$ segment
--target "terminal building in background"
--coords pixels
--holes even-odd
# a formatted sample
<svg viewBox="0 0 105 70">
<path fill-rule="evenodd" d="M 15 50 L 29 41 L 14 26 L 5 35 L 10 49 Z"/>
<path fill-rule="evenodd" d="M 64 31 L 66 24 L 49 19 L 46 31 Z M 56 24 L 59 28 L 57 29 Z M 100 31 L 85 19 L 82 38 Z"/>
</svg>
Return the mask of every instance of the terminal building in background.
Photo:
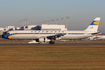
<svg viewBox="0 0 105 70">
<path fill-rule="evenodd" d="M 65 31 L 68 29 L 64 27 L 66 26 L 65 25 L 51 24 L 43 24 L 41 25 L 29 25 L 20 27 L 18 26 L 19 27 L 11 26 L 7 26 L 4 28 L 0 27 L 0 35 L 4 34 L 2 33 L 4 32 L 14 30 L 52 30 Z"/>
<path fill-rule="evenodd" d="M 40 25 L 29 25 L 21 27 L 20 30 L 56 30 L 63 31 L 67 31 L 67 28 L 65 28 L 65 25 L 61 25 L 53 24 L 44 24 Z"/>
<path fill-rule="evenodd" d="M 29 25 L 21 27 L 20 28 L 18 27 L 19 28 L 15 30 L 56 30 L 63 31 L 67 31 L 67 28 L 65 28 L 65 25 L 61 25 L 53 24 L 44 24 L 40 25 Z"/>
<path fill-rule="evenodd" d="M 41 30 L 52 30 L 63 31 L 67 31 L 67 28 L 65 28 L 65 25 L 63 25 L 51 24 L 47 25 L 49 24 L 42 24 L 41 26 Z"/>
<path fill-rule="evenodd" d="M 15 27 L 13 26 L 8 26 L 6 27 L 2 28 L 4 27 L 0 27 L 0 35 L 2 35 L 4 31 L 5 32 L 11 30 L 15 30 Z"/>
</svg>

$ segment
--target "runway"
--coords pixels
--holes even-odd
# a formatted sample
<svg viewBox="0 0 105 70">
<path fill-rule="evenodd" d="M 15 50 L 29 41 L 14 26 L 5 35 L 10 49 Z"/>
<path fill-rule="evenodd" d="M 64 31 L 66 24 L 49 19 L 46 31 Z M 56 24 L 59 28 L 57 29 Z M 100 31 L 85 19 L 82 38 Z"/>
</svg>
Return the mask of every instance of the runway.
<svg viewBox="0 0 105 70">
<path fill-rule="evenodd" d="M 55 41 L 55 44 L 50 44 L 46 43 L 40 44 L 39 43 L 37 44 L 33 43 L 35 44 L 29 44 L 27 40 L 23 41 L 25 40 L 20 41 L 16 41 L 14 42 L 11 40 L 0 40 L 0 46 L 105 46 L 105 41 Z"/>
<path fill-rule="evenodd" d="M 0 46 L 105 46 L 105 44 L 0 44 Z"/>
</svg>

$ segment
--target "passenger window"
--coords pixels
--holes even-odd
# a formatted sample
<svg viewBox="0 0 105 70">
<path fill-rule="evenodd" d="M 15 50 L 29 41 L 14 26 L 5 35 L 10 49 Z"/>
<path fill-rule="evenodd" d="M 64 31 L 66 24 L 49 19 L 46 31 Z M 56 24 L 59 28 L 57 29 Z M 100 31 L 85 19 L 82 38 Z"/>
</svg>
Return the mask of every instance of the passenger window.
<svg viewBox="0 0 105 70">
<path fill-rule="evenodd" d="M 11 33 L 4 32 L 5 35 L 9 35 Z"/>
<path fill-rule="evenodd" d="M 62 31 L 63 33 L 65 32 L 63 31 Z"/>
</svg>

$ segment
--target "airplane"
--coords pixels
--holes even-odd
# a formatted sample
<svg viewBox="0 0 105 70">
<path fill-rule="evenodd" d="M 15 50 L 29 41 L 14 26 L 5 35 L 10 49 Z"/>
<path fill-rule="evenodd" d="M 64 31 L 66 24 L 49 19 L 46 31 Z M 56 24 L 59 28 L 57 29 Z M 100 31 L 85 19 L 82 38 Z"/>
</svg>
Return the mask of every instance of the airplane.
<svg viewBox="0 0 105 70">
<path fill-rule="evenodd" d="M 80 31 L 76 30 L 78 31 L 63 31 L 49 30 L 21 30 L 9 31 L 5 32 L 2 36 L 3 38 L 8 39 L 16 40 L 16 39 L 20 40 L 24 39 L 27 40 L 25 39 L 32 40 L 28 43 L 41 43 L 39 44 L 44 43 L 54 44 L 55 42 L 53 41 L 58 40 L 63 40 L 67 39 L 65 40 L 70 39 L 82 39 L 90 37 L 95 35 L 99 33 L 98 28 L 100 21 L 100 17 L 96 17 L 92 23 L 87 27 L 87 29 Z"/>
<path fill-rule="evenodd" d="M 98 35 L 94 37 L 94 40 L 105 40 L 105 35 Z"/>
</svg>

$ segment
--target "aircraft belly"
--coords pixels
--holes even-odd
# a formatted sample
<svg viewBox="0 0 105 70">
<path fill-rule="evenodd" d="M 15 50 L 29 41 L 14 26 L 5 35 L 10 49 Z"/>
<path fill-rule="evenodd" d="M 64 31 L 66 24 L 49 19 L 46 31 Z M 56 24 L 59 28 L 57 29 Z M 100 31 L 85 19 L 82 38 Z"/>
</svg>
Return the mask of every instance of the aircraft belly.
<svg viewBox="0 0 105 70">
<path fill-rule="evenodd" d="M 55 35 L 53 34 L 16 34 L 18 35 L 14 35 L 10 38 L 15 39 L 37 39 L 41 37 L 46 37 L 51 35 Z"/>
<path fill-rule="evenodd" d="M 63 39 L 79 39 L 88 37 L 90 35 L 66 35 L 61 37 Z"/>
<path fill-rule="evenodd" d="M 17 35 L 13 35 L 12 34 L 11 39 L 37 39 L 41 37 L 45 37 L 50 36 L 55 34 L 15 34 Z M 60 38 L 62 39 L 79 39 L 89 37 L 89 35 L 65 35 Z"/>
</svg>

